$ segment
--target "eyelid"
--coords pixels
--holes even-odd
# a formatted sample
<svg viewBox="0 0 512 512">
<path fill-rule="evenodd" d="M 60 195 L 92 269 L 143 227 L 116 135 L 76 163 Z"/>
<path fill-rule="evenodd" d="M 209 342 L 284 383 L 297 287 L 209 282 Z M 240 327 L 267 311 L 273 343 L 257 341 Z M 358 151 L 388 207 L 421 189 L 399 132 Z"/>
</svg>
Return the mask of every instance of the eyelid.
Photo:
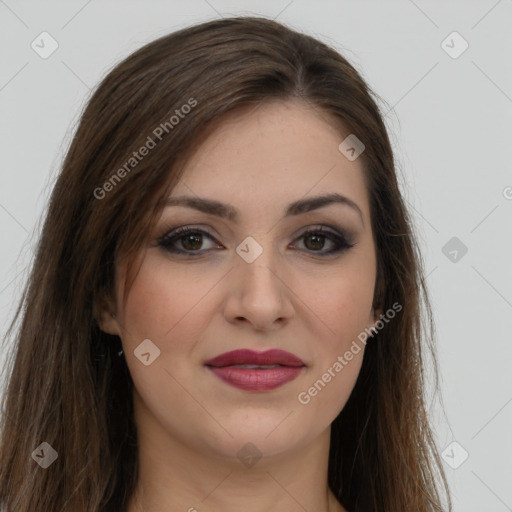
<svg viewBox="0 0 512 512">
<path fill-rule="evenodd" d="M 347 222 L 342 223 L 329 217 L 325 218 L 315 219 L 316 221 L 301 227 L 294 232 L 293 237 L 299 236 L 302 230 L 307 231 L 308 229 L 319 228 L 330 228 L 337 234 L 345 235 L 347 239 L 350 238 L 354 238 L 359 231 L 359 228 L 353 227 Z M 201 229 L 205 231 L 214 238 L 216 238 L 216 236 L 208 225 L 201 222 L 193 223 L 195 222 L 176 222 L 170 219 L 167 222 L 163 223 L 161 227 L 157 230 L 160 235 L 156 238 L 160 238 L 172 231 L 178 230 L 183 227 L 191 227 Z M 305 218 L 301 223 L 310 221 L 311 219 Z M 295 223 L 299 219 L 293 219 Z M 270 229 L 273 230 L 275 225 Z M 230 231 L 232 229 L 226 228 Z M 225 227 L 224 223 L 221 224 Z"/>
<path fill-rule="evenodd" d="M 160 231 L 162 234 L 156 238 L 160 240 L 173 237 L 177 235 L 181 235 L 182 231 L 202 231 L 209 235 L 210 237 L 218 243 L 217 239 L 218 237 L 213 233 L 211 229 L 202 225 L 198 224 L 185 224 L 181 225 L 178 225 L 174 227 L 172 225 L 166 226 Z"/>
<path fill-rule="evenodd" d="M 302 236 L 307 233 L 311 231 L 317 232 L 328 233 L 338 236 L 344 237 L 348 241 L 354 238 L 352 232 L 339 226 L 333 224 L 323 223 L 315 223 L 307 226 L 298 231 L 299 232 L 293 236 L 296 237 Z"/>
<path fill-rule="evenodd" d="M 302 227 L 293 234 L 292 237 L 294 239 L 303 235 L 311 231 L 318 231 L 330 234 L 344 238 L 348 243 L 352 243 L 355 237 L 355 231 L 351 229 L 348 229 L 334 223 L 325 222 L 323 223 L 315 223 Z M 210 228 L 201 224 L 193 224 L 174 225 L 172 224 L 165 225 L 159 231 L 162 235 L 157 236 L 157 240 L 174 236 L 185 229 L 190 230 L 197 230 L 206 232 L 206 233 L 219 244 L 218 236 L 214 234 Z"/>
</svg>

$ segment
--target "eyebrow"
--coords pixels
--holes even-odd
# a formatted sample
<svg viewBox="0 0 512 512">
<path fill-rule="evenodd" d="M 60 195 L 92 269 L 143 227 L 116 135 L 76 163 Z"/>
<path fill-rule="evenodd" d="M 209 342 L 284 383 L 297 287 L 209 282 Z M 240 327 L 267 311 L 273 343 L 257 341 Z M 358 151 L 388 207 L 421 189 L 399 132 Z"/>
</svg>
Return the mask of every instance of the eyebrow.
<svg viewBox="0 0 512 512">
<path fill-rule="evenodd" d="M 340 204 L 350 207 L 358 213 L 364 226 L 364 221 L 362 212 L 358 205 L 352 200 L 347 197 L 337 193 L 328 194 L 310 197 L 298 200 L 289 204 L 284 211 L 284 217 L 299 215 L 334 204 Z M 169 197 L 164 204 L 167 206 L 183 206 L 195 209 L 208 214 L 218 216 L 237 223 L 239 216 L 238 211 L 231 205 L 220 202 L 215 200 L 197 197 L 185 196 Z"/>
</svg>

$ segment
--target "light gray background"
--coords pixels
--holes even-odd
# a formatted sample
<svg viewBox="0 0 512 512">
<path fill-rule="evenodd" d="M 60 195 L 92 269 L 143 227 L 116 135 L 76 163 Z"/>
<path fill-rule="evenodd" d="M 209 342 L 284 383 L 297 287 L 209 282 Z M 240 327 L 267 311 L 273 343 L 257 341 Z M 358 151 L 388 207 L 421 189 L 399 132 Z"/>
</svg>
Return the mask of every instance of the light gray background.
<svg viewBox="0 0 512 512">
<path fill-rule="evenodd" d="M 386 116 L 400 170 L 403 190 L 413 212 L 421 242 L 436 319 L 445 415 L 437 400 L 431 404 L 435 430 L 453 492 L 455 512 L 512 511 L 512 394 L 510 321 L 512 310 L 511 230 L 512 207 L 511 139 L 512 103 L 512 0 L 450 1 L 403 0 L 389 1 L 230 1 L 226 0 L 156 1 L 73 1 L 49 2 L 0 0 L 0 109 L 1 178 L 0 197 L 0 316 L 2 334 L 11 318 L 32 256 L 38 223 L 81 109 L 91 90 L 114 64 L 148 41 L 186 25 L 233 14 L 259 14 L 272 17 L 335 45 L 356 67 L 392 110 Z M 30 46 L 42 31 L 48 31 L 60 46 L 55 53 L 43 60 Z M 458 58 L 451 58 L 440 44 L 455 30 L 470 44 Z M 468 248 L 466 255 L 443 254 L 443 247 L 454 236 Z M 446 41 L 456 52 L 462 46 L 451 37 Z M 470 455 L 461 465 L 463 449 Z"/>
</svg>

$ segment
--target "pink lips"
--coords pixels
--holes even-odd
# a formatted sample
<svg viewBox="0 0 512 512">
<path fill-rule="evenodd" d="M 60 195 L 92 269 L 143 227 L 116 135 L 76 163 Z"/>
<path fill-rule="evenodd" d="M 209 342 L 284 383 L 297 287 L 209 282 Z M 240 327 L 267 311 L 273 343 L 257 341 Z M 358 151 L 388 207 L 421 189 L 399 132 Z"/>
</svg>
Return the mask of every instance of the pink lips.
<svg viewBox="0 0 512 512">
<path fill-rule="evenodd" d="M 241 349 L 222 354 L 205 362 L 206 366 L 218 377 L 225 382 L 237 388 L 252 391 L 262 391 L 274 389 L 296 378 L 305 366 L 304 362 L 296 356 L 283 350 L 274 349 L 263 352 L 257 352 L 246 349 Z"/>
</svg>

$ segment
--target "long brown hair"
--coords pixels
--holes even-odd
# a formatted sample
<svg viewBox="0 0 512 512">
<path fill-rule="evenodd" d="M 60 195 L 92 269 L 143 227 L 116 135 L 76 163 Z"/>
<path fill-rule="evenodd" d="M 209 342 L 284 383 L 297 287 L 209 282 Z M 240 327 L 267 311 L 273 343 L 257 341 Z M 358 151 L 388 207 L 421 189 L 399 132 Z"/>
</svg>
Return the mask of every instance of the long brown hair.
<svg viewBox="0 0 512 512">
<path fill-rule="evenodd" d="M 377 279 L 373 304 L 384 311 L 397 302 L 403 310 L 368 342 L 359 376 L 346 406 L 332 424 L 327 483 L 348 511 L 415 512 L 442 511 L 441 486 L 451 504 L 447 482 L 430 427 L 425 404 L 424 353 L 426 347 L 433 357 L 436 391 L 438 373 L 434 347 L 434 329 L 421 258 L 409 216 L 397 182 L 394 157 L 375 95 L 352 65 L 334 49 L 316 39 L 271 20 L 255 17 L 236 17 L 199 24 L 161 37 L 138 50 L 110 71 L 89 99 L 54 186 L 31 272 L 15 316 L 6 335 L 11 336 L 18 319 L 2 408 L 0 448 L 0 503 L 10 512 L 58 512 L 125 511 L 138 477 L 137 439 L 132 407 L 133 383 L 124 360 L 116 355 L 121 349 L 120 338 L 100 332 L 97 322 L 98 307 L 113 298 L 115 266 L 123 257 L 131 262 L 127 290 L 134 273 L 137 252 L 146 243 L 166 197 L 179 180 L 186 162 L 224 114 L 236 109 L 253 108 L 268 100 L 302 100 L 358 137 L 366 147 L 361 157 L 370 199 L 371 222 L 377 251 Z M 46 470 L 37 463 L 37 457 L 50 452 L 45 442 L 59 455 Z"/>
</svg>

